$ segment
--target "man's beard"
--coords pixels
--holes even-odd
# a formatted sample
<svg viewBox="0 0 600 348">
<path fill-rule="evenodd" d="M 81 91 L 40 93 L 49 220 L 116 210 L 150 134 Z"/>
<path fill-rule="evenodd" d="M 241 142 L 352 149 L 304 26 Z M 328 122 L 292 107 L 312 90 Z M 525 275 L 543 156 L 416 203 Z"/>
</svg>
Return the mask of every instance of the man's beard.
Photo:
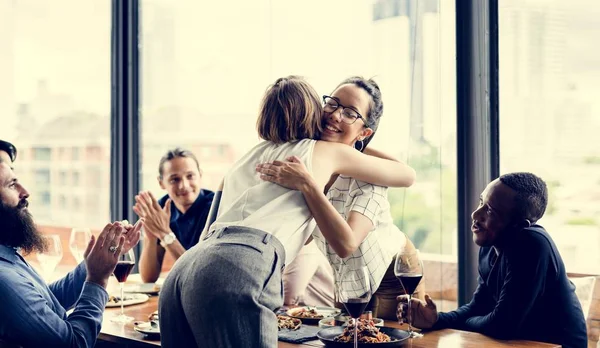
<svg viewBox="0 0 600 348">
<path fill-rule="evenodd" d="M 47 247 L 42 235 L 37 229 L 32 217 L 27 209 L 28 203 L 26 199 L 22 199 L 16 207 L 9 207 L 0 201 L 0 244 L 12 247 L 21 248 L 26 255 L 33 251 L 42 252 L 46 251 Z"/>
</svg>

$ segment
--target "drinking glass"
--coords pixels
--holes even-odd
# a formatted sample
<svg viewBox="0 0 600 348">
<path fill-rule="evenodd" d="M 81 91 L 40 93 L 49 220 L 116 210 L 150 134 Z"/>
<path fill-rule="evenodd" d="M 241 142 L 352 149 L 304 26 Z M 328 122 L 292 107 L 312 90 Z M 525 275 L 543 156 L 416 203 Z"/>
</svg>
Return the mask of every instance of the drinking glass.
<svg viewBox="0 0 600 348">
<path fill-rule="evenodd" d="M 72 228 L 69 241 L 69 248 L 77 263 L 81 263 L 84 258 L 84 253 L 91 238 L 91 230 L 88 228 Z"/>
<path fill-rule="evenodd" d="M 114 322 L 123 323 L 127 323 L 135 319 L 124 314 L 124 284 L 126 281 L 128 276 L 133 268 L 135 264 L 135 256 L 133 250 L 129 250 L 129 251 L 120 256 L 117 264 L 113 273 L 119 283 L 120 287 L 120 291 L 121 313 L 111 319 Z"/>
<path fill-rule="evenodd" d="M 399 280 L 409 298 L 408 300 L 407 313 L 407 322 L 409 327 L 408 332 L 411 337 L 422 337 L 422 334 L 412 331 L 412 321 L 411 304 L 412 296 L 423 277 L 423 265 L 420 257 L 419 250 L 404 250 L 399 252 L 396 256 L 394 268 L 394 274 Z"/>
<path fill-rule="evenodd" d="M 46 244 L 46 251 L 37 254 L 37 260 L 38 260 L 44 277 L 48 282 L 51 278 L 57 266 L 61 261 L 63 256 L 63 252 L 60 237 L 61 236 L 54 234 L 43 235 L 44 240 Z"/>
<path fill-rule="evenodd" d="M 336 295 L 339 302 L 343 303 L 348 313 L 353 320 L 354 330 L 354 347 L 358 348 L 358 319 L 361 315 L 369 302 L 372 294 L 372 289 L 369 274 L 367 267 L 360 267 L 355 270 L 350 269 L 347 267 L 341 267 L 336 277 Z"/>
</svg>

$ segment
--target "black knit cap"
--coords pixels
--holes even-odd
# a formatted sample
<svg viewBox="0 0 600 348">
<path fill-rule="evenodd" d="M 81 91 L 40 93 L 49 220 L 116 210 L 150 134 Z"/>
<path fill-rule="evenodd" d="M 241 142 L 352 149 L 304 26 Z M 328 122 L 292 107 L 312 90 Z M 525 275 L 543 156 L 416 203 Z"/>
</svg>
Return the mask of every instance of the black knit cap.
<svg viewBox="0 0 600 348">
<path fill-rule="evenodd" d="M 13 163 L 16 159 L 17 154 L 17 150 L 15 146 L 11 143 L 3 140 L 0 140 L 0 151 L 4 151 L 7 152 Z"/>
</svg>

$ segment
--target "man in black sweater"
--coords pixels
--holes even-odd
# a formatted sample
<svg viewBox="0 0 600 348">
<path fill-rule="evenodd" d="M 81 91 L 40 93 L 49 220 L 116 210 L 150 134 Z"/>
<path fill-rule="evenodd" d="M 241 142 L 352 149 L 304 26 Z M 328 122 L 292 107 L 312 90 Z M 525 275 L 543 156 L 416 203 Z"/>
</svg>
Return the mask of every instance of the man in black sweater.
<svg viewBox="0 0 600 348">
<path fill-rule="evenodd" d="M 439 329 L 450 328 L 477 332 L 499 339 L 521 339 L 560 344 L 564 347 L 587 347 L 586 325 L 580 304 L 574 292 L 575 286 L 568 280 L 564 264 L 554 242 L 544 228 L 536 223 L 544 214 L 548 200 L 547 187 L 543 180 L 530 173 L 510 173 L 492 181 L 481 194 L 478 208 L 472 214 L 472 229 L 474 242 L 481 247 L 479 254 L 479 283 L 471 302 L 451 312 L 438 313 L 435 304 L 427 294 L 425 302 L 415 299 L 411 302 L 413 325 L 425 329 Z M 399 298 L 398 317 L 401 321 L 406 319 L 406 298 Z"/>
</svg>

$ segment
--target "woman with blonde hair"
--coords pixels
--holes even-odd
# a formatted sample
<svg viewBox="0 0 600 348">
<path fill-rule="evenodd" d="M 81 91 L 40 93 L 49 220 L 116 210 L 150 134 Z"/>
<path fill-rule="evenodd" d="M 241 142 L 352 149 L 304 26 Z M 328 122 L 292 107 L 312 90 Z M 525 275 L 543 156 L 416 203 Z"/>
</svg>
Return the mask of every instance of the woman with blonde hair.
<svg viewBox="0 0 600 348">
<path fill-rule="evenodd" d="M 259 135 L 263 140 L 233 165 L 221 184 L 222 194 L 216 220 L 201 237 L 201 241 L 182 256 L 174 266 L 164 283 L 159 301 L 159 312 L 162 347 L 189 346 L 192 341 L 199 347 L 275 347 L 277 343 L 277 322 L 274 311 L 283 304 L 282 273 L 283 266 L 293 260 L 315 229 L 315 220 L 302 193 L 261 180 L 255 171 L 259 163 L 280 161 L 293 156 L 304 165 L 322 191 L 332 174 L 337 173 L 388 186 L 405 186 L 414 179 L 414 170 L 401 163 L 365 155 L 345 145 L 331 142 L 317 141 L 322 132 L 322 105 L 314 89 L 301 77 L 289 76 L 278 80 L 268 88 L 262 102 L 257 125 Z M 322 232 L 326 239 L 337 239 L 339 235 Z"/>
</svg>

